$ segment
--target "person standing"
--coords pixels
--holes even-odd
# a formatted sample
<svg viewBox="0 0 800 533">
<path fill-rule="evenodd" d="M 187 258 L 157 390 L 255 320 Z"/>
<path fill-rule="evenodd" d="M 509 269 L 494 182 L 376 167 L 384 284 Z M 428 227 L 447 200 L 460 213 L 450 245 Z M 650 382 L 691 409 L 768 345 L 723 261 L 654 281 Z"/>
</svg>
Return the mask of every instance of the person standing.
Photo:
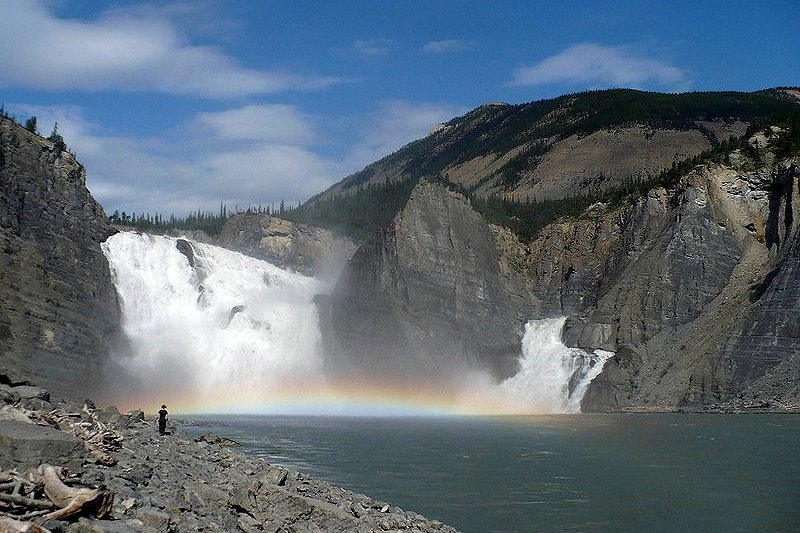
<svg viewBox="0 0 800 533">
<path fill-rule="evenodd" d="M 159 435 L 166 435 L 166 428 L 168 411 L 166 409 L 166 405 L 162 405 L 160 410 L 158 412 L 159 417 L 158 421 Z"/>
</svg>

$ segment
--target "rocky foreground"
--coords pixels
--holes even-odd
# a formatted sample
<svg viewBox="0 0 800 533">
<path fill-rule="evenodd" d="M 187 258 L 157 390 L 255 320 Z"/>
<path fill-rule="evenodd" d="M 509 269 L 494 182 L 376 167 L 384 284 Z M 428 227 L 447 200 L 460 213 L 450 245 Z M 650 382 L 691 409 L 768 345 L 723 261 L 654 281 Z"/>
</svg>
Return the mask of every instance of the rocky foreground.
<svg viewBox="0 0 800 533">
<path fill-rule="evenodd" d="M 193 440 L 174 427 L 171 435 L 161 436 L 140 410 L 121 415 L 115 408 L 96 409 L 90 401 L 52 402 L 46 390 L 0 376 L 0 476 L 7 481 L 0 483 L 0 532 L 51 531 L 99 533 L 227 531 L 260 532 L 456 532 L 453 528 L 385 503 L 357 494 L 233 450 L 232 442 L 210 434 Z M 45 482 L 47 464 L 55 466 L 67 492 L 98 495 L 105 503 L 104 508 L 72 502 L 77 512 L 64 509 L 65 503 L 55 502 Z"/>
</svg>

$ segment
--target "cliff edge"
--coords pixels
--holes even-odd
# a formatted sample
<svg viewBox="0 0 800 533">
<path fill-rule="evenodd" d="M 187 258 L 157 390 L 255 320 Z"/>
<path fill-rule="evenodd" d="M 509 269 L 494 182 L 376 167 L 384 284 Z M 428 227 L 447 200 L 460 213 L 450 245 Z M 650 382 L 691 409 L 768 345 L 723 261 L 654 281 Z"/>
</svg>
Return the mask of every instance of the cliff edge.
<svg viewBox="0 0 800 533">
<path fill-rule="evenodd" d="M 32 379 L 46 386 L 57 395 L 84 396 L 96 390 L 108 352 L 121 325 L 115 291 L 100 243 L 114 232 L 101 207 L 87 190 L 84 169 L 61 143 L 54 143 L 21 127 L 9 118 L 0 117 L 0 306 L 0 369 L 14 379 Z"/>
</svg>

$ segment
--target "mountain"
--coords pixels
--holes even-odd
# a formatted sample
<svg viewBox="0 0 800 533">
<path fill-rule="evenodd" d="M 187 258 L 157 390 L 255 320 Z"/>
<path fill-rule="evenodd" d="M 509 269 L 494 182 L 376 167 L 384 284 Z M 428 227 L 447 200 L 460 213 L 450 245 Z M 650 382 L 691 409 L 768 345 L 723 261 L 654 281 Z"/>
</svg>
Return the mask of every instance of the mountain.
<svg viewBox="0 0 800 533">
<path fill-rule="evenodd" d="M 740 137 L 753 124 L 763 124 L 789 116 L 797 106 L 797 90 L 773 89 L 751 93 L 735 92 L 706 92 L 669 94 L 619 89 L 575 94 L 518 105 L 495 103 L 484 105 L 435 128 L 429 135 L 349 176 L 318 195 L 290 215 L 293 219 L 341 230 L 362 241 L 376 226 L 384 226 L 404 203 L 415 183 L 422 178 L 438 177 L 457 185 L 474 198 L 485 199 L 496 197 L 513 202 L 555 201 L 579 197 L 587 198 L 658 179 L 661 173 L 678 163 L 709 150 L 732 137 Z"/>
<path fill-rule="evenodd" d="M 108 359 L 107 355 L 119 338 L 120 320 L 115 291 L 106 261 L 99 244 L 115 231 L 109 224 L 101 206 L 94 200 L 87 189 L 84 169 L 67 150 L 60 139 L 49 140 L 25 129 L 9 118 L 0 116 L 0 301 L 0 373 L 15 379 L 30 379 L 42 384 L 58 395 L 83 397 L 95 391 Z"/>
<path fill-rule="evenodd" d="M 792 101 L 776 99 L 787 113 L 749 128 L 744 137 L 724 142 L 632 188 L 618 178 L 615 194 L 593 195 L 595 200 L 566 214 L 542 224 L 530 239 L 523 239 L 509 227 L 492 223 L 481 211 L 480 188 L 468 189 L 444 177 L 420 180 L 386 226 L 372 233 L 348 263 L 331 297 L 322 303 L 329 356 L 334 365 L 369 375 L 437 376 L 458 367 L 488 370 L 498 379 L 514 374 L 524 324 L 530 319 L 569 316 L 563 335 L 565 344 L 586 350 L 605 349 L 616 353 L 582 400 L 584 410 L 653 409 L 703 409 L 711 406 L 790 405 L 800 404 L 800 286 L 798 278 L 800 266 L 800 115 Z M 340 194 L 354 203 L 365 195 L 354 192 L 348 199 L 346 189 L 359 190 L 351 176 L 313 201 L 337 203 Z M 383 160 L 384 169 L 425 145 L 442 147 L 436 133 Z M 498 107 L 466 114 L 490 118 L 504 111 Z M 764 102 L 770 95 L 761 93 L 743 97 L 746 102 Z M 501 136 L 487 125 L 482 138 L 495 140 Z M 535 215 L 542 202 L 517 213 Z M 374 164 L 360 176 L 376 176 Z M 441 163 L 443 169 L 454 168 L 458 163 Z M 457 161 L 470 156 L 454 151 Z M 721 93 L 724 103 L 735 93 Z M 449 123 L 456 129 L 464 118 Z M 364 186 L 374 193 L 378 185 Z"/>
<path fill-rule="evenodd" d="M 561 340 L 569 347 L 615 352 L 582 399 L 584 410 L 738 408 L 752 405 L 782 408 L 800 405 L 800 210 L 800 117 L 795 90 L 777 89 L 752 93 L 700 93 L 669 95 L 622 90 L 587 93 L 516 106 L 493 104 L 474 110 L 339 183 L 288 214 L 293 223 L 263 215 L 242 214 L 228 219 L 217 243 L 311 273 L 338 272 L 338 265 L 319 261 L 320 256 L 349 256 L 353 243 L 307 223 L 350 234 L 359 245 L 339 276 L 331 295 L 317 298 L 328 372 L 416 384 L 422 378 L 433 383 L 477 369 L 499 381 L 517 372 L 525 323 L 533 319 L 567 317 Z M 100 243 L 116 231 L 86 188 L 84 170 L 59 139 L 45 139 L 0 116 L 0 375 L 38 381 L 60 396 L 90 395 L 110 375 L 125 378 L 107 356 L 124 350 L 117 297 Z"/>
</svg>

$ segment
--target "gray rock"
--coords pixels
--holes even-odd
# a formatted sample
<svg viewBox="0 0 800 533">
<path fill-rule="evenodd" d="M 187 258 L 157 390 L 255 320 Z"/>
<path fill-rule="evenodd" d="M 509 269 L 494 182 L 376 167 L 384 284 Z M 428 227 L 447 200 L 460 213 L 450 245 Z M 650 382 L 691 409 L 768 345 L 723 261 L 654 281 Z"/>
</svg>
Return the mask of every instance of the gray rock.
<svg viewBox="0 0 800 533">
<path fill-rule="evenodd" d="M 70 154 L 43 137 L 31 133 L 7 118 L 0 117 L 0 250 L 0 342 L 0 371 L 15 379 L 22 377 L 33 380 L 57 396 L 73 395 L 75 391 L 96 392 L 104 377 L 103 370 L 120 330 L 119 310 L 108 266 L 99 244 L 114 232 L 101 208 L 87 190 L 84 168 Z"/>
<path fill-rule="evenodd" d="M 269 466 L 265 474 L 260 478 L 267 483 L 273 484 L 277 486 L 284 486 L 286 483 L 289 474 L 288 470 L 282 467 L 274 466 Z"/>
<path fill-rule="evenodd" d="M 10 405 L 4 405 L 0 407 L 0 420 L 14 420 L 19 421 L 25 423 L 30 423 L 31 421 L 25 413 L 19 409 Z"/>
<path fill-rule="evenodd" d="M 46 412 L 52 409 L 53 405 L 48 402 L 37 398 L 30 398 L 28 399 L 22 399 L 16 404 L 20 407 L 30 410 L 42 411 Z"/>
<path fill-rule="evenodd" d="M 145 419 L 145 413 L 141 410 L 136 409 L 138 410 L 133 410 L 129 412 L 127 416 L 128 416 L 129 420 L 134 421 L 144 421 Z"/>
<path fill-rule="evenodd" d="M 260 492 L 255 495 L 255 500 L 258 508 L 263 510 L 258 513 L 254 513 L 254 518 L 263 520 L 263 530 L 268 531 L 278 531 L 282 528 L 289 530 L 298 530 L 323 531 L 333 533 L 342 532 L 370 531 L 366 525 L 356 520 L 353 516 L 334 506 L 277 488 L 266 492 Z"/>
<path fill-rule="evenodd" d="M 242 532 L 249 533 L 255 533 L 263 531 L 259 522 L 252 516 L 246 513 L 239 513 L 237 520 L 237 525 Z"/>
<path fill-rule="evenodd" d="M 729 341 L 725 356 L 733 366 L 732 389 L 738 391 L 747 389 L 771 369 L 787 359 L 787 355 L 800 353 L 800 233 L 797 229 L 800 223 L 795 212 L 800 204 L 798 184 L 800 169 L 796 164 L 779 171 L 773 184 L 773 203 L 775 207 L 771 212 L 771 226 L 767 228 L 767 244 L 774 243 L 775 249 L 783 251 L 775 267 L 754 290 L 751 297 L 753 304 L 740 329 Z"/>
<path fill-rule="evenodd" d="M 4 384 L 0 384 L 0 403 L 15 403 L 19 401 L 19 396 L 12 387 Z"/>
<path fill-rule="evenodd" d="M 92 520 L 82 517 L 80 517 L 77 523 L 73 524 L 67 529 L 67 533 L 139 533 L 141 530 L 128 523 L 122 521 L 100 520 Z"/>
<path fill-rule="evenodd" d="M 159 531 L 167 531 L 170 523 L 170 515 L 167 513 L 151 507 L 138 508 L 135 513 L 137 518 L 142 522 L 143 526 L 155 529 Z"/>
<path fill-rule="evenodd" d="M 502 378 L 516 372 L 523 324 L 531 314 L 532 304 L 510 290 L 500 266 L 499 252 L 489 225 L 470 205 L 465 197 L 439 184 L 423 181 L 415 188 L 407 204 L 386 229 L 361 246 L 346 266 L 327 305 L 320 305 L 330 356 L 327 360 L 330 372 L 415 381 L 421 378 L 436 382 L 461 370 L 485 369 Z"/>
<path fill-rule="evenodd" d="M 194 249 L 190 242 L 185 239 L 177 239 L 175 244 L 179 252 L 186 257 L 191 267 L 195 267 L 195 254 Z"/>
<path fill-rule="evenodd" d="M 213 243 L 272 263 L 285 268 L 289 268 L 305 274 L 334 280 L 344 263 L 352 255 L 356 247 L 350 239 L 336 235 L 328 230 L 301 223 L 292 222 L 272 215 L 254 213 L 239 213 L 228 218 L 219 237 Z"/>
<path fill-rule="evenodd" d="M 63 466 L 74 472 L 78 472 L 84 460 L 85 452 L 83 441 L 65 432 L 51 428 L 39 426 L 14 420 L 0 420 L 0 467 L 8 469 L 16 468 L 22 471 L 29 467 L 34 467 L 44 463 Z"/>
<path fill-rule="evenodd" d="M 50 402 L 50 395 L 48 391 L 40 387 L 30 386 L 16 386 L 11 390 L 21 399 L 38 399 L 46 402 Z"/>
<path fill-rule="evenodd" d="M 145 464 L 136 464 L 131 467 L 122 471 L 119 475 L 122 479 L 126 479 L 137 485 L 145 486 L 148 485 L 153 473 L 153 469 L 149 466 Z"/>
</svg>

